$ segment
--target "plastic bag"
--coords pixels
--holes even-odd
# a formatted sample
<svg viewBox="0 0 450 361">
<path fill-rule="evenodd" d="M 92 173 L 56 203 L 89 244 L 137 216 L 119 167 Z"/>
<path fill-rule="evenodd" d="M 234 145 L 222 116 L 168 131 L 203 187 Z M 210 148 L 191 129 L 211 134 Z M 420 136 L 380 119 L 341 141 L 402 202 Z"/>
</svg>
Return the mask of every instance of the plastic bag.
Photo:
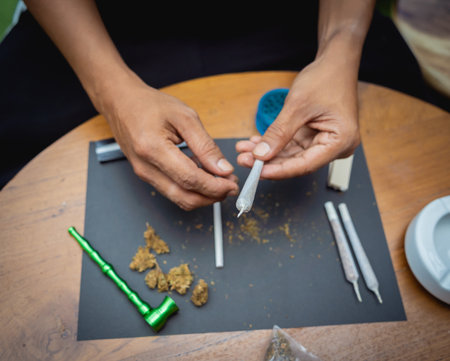
<svg viewBox="0 0 450 361">
<path fill-rule="evenodd" d="M 265 354 L 264 361 L 320 361 L 320 359 L 316 356 L 307 351 L 305 347 L 298 343 L 282 329 L 275 325 L 273 328 L 273 333 L 271 341 L 267 349 Z"/>
</svg>

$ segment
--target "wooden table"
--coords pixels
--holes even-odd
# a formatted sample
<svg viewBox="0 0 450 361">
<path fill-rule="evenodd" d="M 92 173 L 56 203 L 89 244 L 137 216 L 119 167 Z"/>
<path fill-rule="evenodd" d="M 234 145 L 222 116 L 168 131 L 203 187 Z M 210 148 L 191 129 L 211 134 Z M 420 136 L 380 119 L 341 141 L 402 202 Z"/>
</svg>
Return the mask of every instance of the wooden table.
<svg viewBox="0 0 450 361">
<path fill-rule="evenodd" d="M 76 342 L 82 252 L 67 232 L 67 227 L 74 225 L 83 233 L 87 172 L 88 142 L 110 137 L 111 133 L 103 117 L 97 116 L 78 127 L 47 148 L 27 165 L 0 193 L 0 230 L 1 234 L 0 273 L 0 360 L 9 360 L 262 360 L 271 332 L 266 330 L 88 341 Z M 404 253 L 404 235 L 409 222 L 430 201 L 450 193 L 450 114 L 411 97 L 377 86 L 361 83 L 359 87 L 361 133 L 375 192 L 408 320 L 399 322 L 301 328 L 287 330 L 294 338 L 324 360 L 450 360 L 450 307 L 427 293 L 416 280 L 409 268 Z M 266 91 L 279 87 L 288 87 L 296 74 L 291 72 L 264 72 L 213 76 L 167 87 L 162 90 L 178 97 L 197 110 L 207 129 L 213 137 L 249 136 L 255 133 L 254 119 L 257 102 Z"/>
</svg>

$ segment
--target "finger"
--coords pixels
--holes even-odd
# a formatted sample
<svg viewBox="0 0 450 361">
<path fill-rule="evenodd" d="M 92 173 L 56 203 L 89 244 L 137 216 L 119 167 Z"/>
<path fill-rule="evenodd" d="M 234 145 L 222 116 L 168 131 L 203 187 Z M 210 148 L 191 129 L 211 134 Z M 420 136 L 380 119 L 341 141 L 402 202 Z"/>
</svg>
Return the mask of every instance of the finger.
<svg viewBox="0 0 450 361">
<path fill-rule="evenodd" d="M 239 193 L 239 179 L 235 174 L 231 174 L 231 175 L 224 177 L 227 179 L 235 183 L 237 186 L 236 188 L 232 190 L 228 193 L 227 192 L 227 196 L 237 196 Z"/>
<path fill-rule="evenodd" d="M 243 152 L 252 151 L 256 144 L 260 142 L 262 138 L 261 136 L 257 135 L 251 137 L 247 140 L 242 140 L 237 142 L 235 147 L 237 152 Z"/>
<path fill-rule="evenodd" d="M 237 176 L 235 174 L 231 174 L 223 178 L 230 180 L 235 183 L 238 184 L 239 180 Z M 195 155 L 190 156 L 188 157 L 198 166 L 196 167 L 200 167 L 202 166 L 201 164 Z M 234 192 L 234 191 L 235 190 L 231 191 Z"/>
<path fill-rule="evenodd" d="M 255 158 L 267 161 L 277 155 L 292 139 L 297 131 L 305 122 L 303 119 L 299 119 L 297 114 L 297 119 L 293 122 L 291 111 L 284 107 L 283 107 L 279 115 L 269 127 L 264 134 L 261 140 L 252 151 Z"/>
<path fill-rule="evenodd" d="M 275 180 L 291 178 L 305 175 L 314 172 L 337 157 L 338 150 L 329 145 L 323 144 L 316 144 L 295 156 L 296 157 L 286 158 L 279 162 L 273 163 L 267 163 L 263 168 L 261 174 L 261 178 Z"/>
<path fill-rule="evenodd" d="M 194 119 L 190 118 L 183 121 L 177 120 L 176 122 L 177 130 L 181 136 L 186 142 L 190 149 L 195 155 L 201 163 L 204 168 L 216 175 L 221 176 L 225 176 L 231 174 L 234 169 L 233 167 L 223 155 L 220 149 L 204 128 L 199 119 Z"/>
<path fill-rule="evenodd" d="M 231 175 L 224 177 L 227 179 L 237 184 L 239 183 L 239 179 L 235 174 L 231 174 Z"/>
<path fill-rule="evenodd" d="M 145 163 L 139 160 L 134 161 L 133 167 L 135 172 L 139 177 L 139 178 L 155 187 L 161 194 L 176 204 L 181 208 L 187 211 L 212 204 L 215 202 L 223 200 L 224 197 L 215 198 L 207 197 L 201 194 L 184 189 L 152 165 Z"/>
<path fill-rule="evenodd" d="M 243 140 L 245 141 L 241 141 L 237 142 L 235 148 L 238 153 L 247 152 L 251 152 L 254 148 L 256 145 L 257 144 L 249 140 Z"/>
<path fill-rule="evenodd" d="M 238 187 L 236 183 L 223 177 L 216 177 L 197 166 L 194 162 L 175 146 L 168 141 L 167 144 L 159 149 L 165 149 L 164 152 L 152 157 L 149 162 L 154 164 L 164 173 L 182 188 L 191 191 L 201 194 L 207 197 L 216 198 L 222 197 L 232 191 L 236 191 Z"/>
<path fill-rule="evenodd" d="M 255 135 L 251 137 L 250 138 L 249 140 L 254 143 L 259 143 L 261 141 L 262 137 L 263 136 L 257 135 Z"/>
<path fill-rule="evenodd" d="M 254 158 L 252 153 L 250 152 L 245 152 L 238 155 L 237 160 L 238 165 L 245 167 L 251 168 L 253 165 L 255 158 Z"/>
</svg>

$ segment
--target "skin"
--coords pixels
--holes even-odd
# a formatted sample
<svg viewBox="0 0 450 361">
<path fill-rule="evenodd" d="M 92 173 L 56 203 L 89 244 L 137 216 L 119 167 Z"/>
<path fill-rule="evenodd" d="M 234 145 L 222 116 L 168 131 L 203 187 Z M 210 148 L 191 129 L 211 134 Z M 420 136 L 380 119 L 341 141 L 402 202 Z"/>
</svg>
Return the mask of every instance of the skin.
<svg viewBox="0 0 450 361">
<path fill-rule="evenodd" d="M 185 210 L 190 210 L 220 201 L 239 192 L 239 188 L 232 167 L 204 128 L 196 112 L 181 101 L 144 83 L 124 62 L 106 30 L 93 0 L 63 0 L 55 1 L 25 0 L 27 7 L 65 57 L 75 72 L 95 107 L 106 118 L 117 141 L 139 177 L 152 185 L 162 194 Z M 285 106 L 279 116 L 263 137 L 255 137 L 237 144 L 239 165 L 250 167 L 256 158 L 266 160 L 261 177 L 276 179 L 298 176 L 313 171 L 334 158 L 350 154 L 359 142 L 357 119 L 357 106 L 356 85 L 360 54 L 373 9 L 373 1 L 352 0 L 344 1 L 321 0 L 319 19 L 319 49 L 315 61 L 299 73 L 286 100 Z M 187 158 L 175 145 L 184 140 L 194 154 L 194 159 Z M 264 155 L 259 154 L 257 144 L 267 144 L 271 150 Z"/>
<path fill-rule="evenodd" d="M 236 149 L 239 153 L 238 164 L 250 168 L 256 158 L 266 161 L 261 173 L 261 178 L 272 179 L 281 179 L 301 176 L 315 171 L 335 159 L 350 156 L 360 142 L 358 118 L 357 79 L 362 48 L 370 23 L 375 1 L 343 1 L 321 0 L 319 11 L 319 45 L 316 59 L 301 71 L 295 79 L 290 89 L 281 112 L 263 136 L 254 136 L 247 141 L 237 142 Z"/>
</svg>

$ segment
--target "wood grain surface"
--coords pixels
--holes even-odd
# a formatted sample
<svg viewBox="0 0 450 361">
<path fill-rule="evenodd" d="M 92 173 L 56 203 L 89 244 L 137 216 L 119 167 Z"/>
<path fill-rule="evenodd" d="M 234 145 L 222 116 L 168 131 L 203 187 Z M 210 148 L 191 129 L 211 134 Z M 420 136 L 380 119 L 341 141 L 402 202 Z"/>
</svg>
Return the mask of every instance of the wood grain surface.
<svg viewBox="0 0 450 361">
<path fill-rule="evenodd" d="M 82 251 L 67 233 L 68 226 L 75 226 L 83 233 L 87 174 L 88 142 L 112 136 L 103 116 L 97 116 L 78 127 L 47 148 L 28 164 L 0 193 L 0 360 L 262 360 L 271 334 L 271 330 L 100 340 L 76 342 Z M 450 115 L 440 109 L 408 96 L 382 87 L 361 83 L 359 89 L 361 134 L 369 168 L 386 235 L 408 320 L 404 322 L 379 323 L 288 329 L 289 334 L 323 360 L 450 360 L 450 307 L 426 292 L 416 280 L 409 268 L 404 253 L 404 235 L 409 222 L 428 203 L 436 198 L 450 194 Z M 162 90 L 179 98 L 197 110 L 208 132 L 214 137 L 234 137 L 249 136 L 255 133 L 254 118 L 258 100 L 266 91 L 279 87 L 289 87 L 296 73 L 291 72 L 251 72 L 214 76 L 173 85 Z"/>
</svg>

